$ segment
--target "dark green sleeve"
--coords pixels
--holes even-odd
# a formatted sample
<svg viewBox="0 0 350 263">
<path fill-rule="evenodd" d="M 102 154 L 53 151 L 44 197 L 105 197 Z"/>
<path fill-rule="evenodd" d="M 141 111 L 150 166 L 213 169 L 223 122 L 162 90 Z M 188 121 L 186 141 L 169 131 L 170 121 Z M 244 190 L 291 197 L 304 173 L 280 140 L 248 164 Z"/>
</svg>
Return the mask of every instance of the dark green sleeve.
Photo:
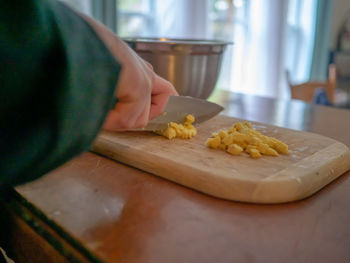
<svg viewBox="0 0 350 263">
<path fill-rule="evenodd" d="M 0 188 L 8 187 L 34 180 L 67 161 L 81 152 L 88 150 L 100 128 L 113 100 L 113 95 L 121 68 L 89 25 L 77 14 L 60 2 L 40 0 L 12 0 L 2 2 L 0 10 L 0 160 Z"/>
</svg>

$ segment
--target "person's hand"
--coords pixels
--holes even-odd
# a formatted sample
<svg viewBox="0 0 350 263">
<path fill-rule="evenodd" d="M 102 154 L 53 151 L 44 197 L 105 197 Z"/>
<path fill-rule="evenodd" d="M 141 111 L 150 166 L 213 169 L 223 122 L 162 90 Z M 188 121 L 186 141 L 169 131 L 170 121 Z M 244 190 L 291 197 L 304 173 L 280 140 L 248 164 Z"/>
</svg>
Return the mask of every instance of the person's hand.
<svg viewBox="0 0 350 263">
<path fill-rule="evenodd" d="M 118 102 L 113 110 L 110 111 L 103 126 L 104 129 L 113 131 L 133 129 L 145 126 L 149 120 L 158 116 L 164 109 L 168 100 L 169 95 L 178 95 L 172 84 L 154 73 L 152 67 L 146 62 L 139 57 L 132 51 L 126 65 L 123 65 L 123 67 L 116 91 L 116 97 L 118 98 Z"/>
<path fill-rule="evenodd" d="M 115 95 L 118 99 L 118 102 L 113 110 L 108 113 L 104 123 L 103 128 L 107 130 L 114 131 L 128 130 L 145 126 L 149 120 L 158 116 L 164 109 L 170 95 L 177 95 L 177 92 L 171 83 L 157 75 L 153 70 L 152 66 L 141 58 L 119 38 L 101 24 L 94 20 L 84 16 L 84 17 L 96 31 L 108 48 L 122 66 L 122 70 L 119 79 Z"/>
</svg>

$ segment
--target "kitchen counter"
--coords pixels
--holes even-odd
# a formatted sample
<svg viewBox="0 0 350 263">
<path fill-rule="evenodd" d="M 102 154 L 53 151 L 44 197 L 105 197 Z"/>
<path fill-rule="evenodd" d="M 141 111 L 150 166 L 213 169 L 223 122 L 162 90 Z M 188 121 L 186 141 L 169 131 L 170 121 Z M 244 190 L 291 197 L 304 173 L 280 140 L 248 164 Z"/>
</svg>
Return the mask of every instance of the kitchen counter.
<svg viewBox="0 0 350 263">
<path fill-rule="evenodd" d="M 350 172 L 348 172 L 309 198 L 296 202 L 277 205 L 259 205 L 220 200 L 95 154 L 87 152 L 38 180 L 16 188 L 14 192 L 10 193 L 7 201 L 1 203 L 3 214 L 2 224 L 7 235 L 7 244 L 0 243 L 4 247 L 17 253 L 15 262 L 27 262 L 30 257 L 39 260 L 34 262 L 107 262 L 244 262 L 350 262 Z M 350 111 L 322 106 L 310 105 L 300 101 L 285 101 L 220 91 L 214 93 L 210 99 L 226 107 L 224 114 L 252 121 L 256 121 L 299 130 L 315 132 L 336 139 L 350 147 Z"/>
</svg>

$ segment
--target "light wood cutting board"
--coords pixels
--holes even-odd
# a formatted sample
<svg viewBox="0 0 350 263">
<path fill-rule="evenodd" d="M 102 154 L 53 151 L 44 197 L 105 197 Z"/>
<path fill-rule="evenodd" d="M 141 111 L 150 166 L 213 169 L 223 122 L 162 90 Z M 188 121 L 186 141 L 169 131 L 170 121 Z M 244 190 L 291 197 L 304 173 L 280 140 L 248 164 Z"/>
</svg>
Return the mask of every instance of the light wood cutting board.
<svg viewBox="0 0 350 263">
<path fill-rule="evenodd" d="M 150 132 L 122 132 L 118 133 L 102 132 L 97 138 L 93 146 L 93 151 L 121 162 L 170 180 L 199 191 L 213 196 L 230 200 L 258 203 L 279 203 L 293 201 L 308 197 L 350 169 L 350 151 L 345 145 L 330 138 L 313 133 L 297 131 L 269 125 L 252 122 L 253 127 L 265 135 L 274 137 L 288 144 L 291 155 L 281 155 L 277 157 L 265 156 L 259 159 L 253 159 L 243 152 L 240 156 L 233 156 L 221 150 L 206 148 L 205 143 L 206 139 L 214 132 L 220 129 L 228 129 L 234 123 L 242 120 L 220 115 L 197 126 L 198 135 L 190 140 L 178 139 L 169 140 Z"/>
</svg>

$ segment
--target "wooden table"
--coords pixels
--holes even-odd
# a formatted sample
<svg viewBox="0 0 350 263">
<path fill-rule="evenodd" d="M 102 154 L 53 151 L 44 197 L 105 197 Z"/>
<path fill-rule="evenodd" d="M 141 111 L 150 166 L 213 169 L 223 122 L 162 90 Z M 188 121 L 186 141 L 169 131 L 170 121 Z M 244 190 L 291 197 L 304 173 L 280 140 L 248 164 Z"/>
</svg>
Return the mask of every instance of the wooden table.
<svg viewBox="0 0 350 263">
<path fill-rule="evenodd" d="M 306 262 L 350 262 L 350 171 L 311 197 L 301 201 L 280 205 L 258 205 L 233 202 L 213 198 L 144 172 L 124 165 L 92 153 L 85 153 L 37 181 L 16 188 L 2 204 L 4 233 L 6 244 L 0 244 L 15 253 L 16 262 L 30 262 L 28 258 L 35 258 L 34 262 L 190 262 Z M 350 146 L 350 111 L 306 104 L 300 101 L 283 101 L 225 92 L 217 92 L 210 98 L 226 107 L 225 114 L 240 118 L 267 123 L 299 130 L 307 130 L 334 138 Z"/>
</svg>

